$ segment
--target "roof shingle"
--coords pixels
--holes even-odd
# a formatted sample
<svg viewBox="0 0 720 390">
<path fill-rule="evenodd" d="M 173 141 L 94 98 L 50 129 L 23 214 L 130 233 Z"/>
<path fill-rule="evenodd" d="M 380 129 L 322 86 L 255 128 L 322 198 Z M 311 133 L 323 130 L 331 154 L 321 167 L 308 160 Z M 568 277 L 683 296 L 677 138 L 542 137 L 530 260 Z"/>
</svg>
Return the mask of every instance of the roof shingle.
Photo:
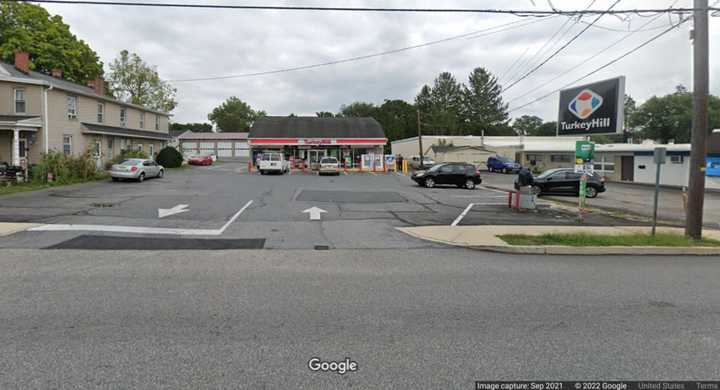
<svg viewBox="0 0 720 390">
<path fill-rule="evenodd" d="M 271 116 L 258 119 L 250 129 L 249 138 L 253 139 L 258 138 L 386 138 L 382 126 L 373 118 L 364 117 L 336 118 L 304 117 L 287 117 Z"/>
</svg>

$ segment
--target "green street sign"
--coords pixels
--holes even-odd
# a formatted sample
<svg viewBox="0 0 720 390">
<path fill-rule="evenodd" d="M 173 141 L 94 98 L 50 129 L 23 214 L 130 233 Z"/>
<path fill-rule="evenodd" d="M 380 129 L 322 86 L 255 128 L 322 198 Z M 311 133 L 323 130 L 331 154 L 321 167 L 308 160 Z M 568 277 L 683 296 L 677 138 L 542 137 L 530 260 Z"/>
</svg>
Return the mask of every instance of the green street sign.
<svg viewBox="0 0 720 390">
<path fill-rule="evenodd" d="M 576 151 L 575 149 L 576 157 L 576 162 L 582 160 L 582 162 L 588 162 L 592 160 L 594 154 L 595 144 L 590 141 L 576 141 Z"/>
</svg>

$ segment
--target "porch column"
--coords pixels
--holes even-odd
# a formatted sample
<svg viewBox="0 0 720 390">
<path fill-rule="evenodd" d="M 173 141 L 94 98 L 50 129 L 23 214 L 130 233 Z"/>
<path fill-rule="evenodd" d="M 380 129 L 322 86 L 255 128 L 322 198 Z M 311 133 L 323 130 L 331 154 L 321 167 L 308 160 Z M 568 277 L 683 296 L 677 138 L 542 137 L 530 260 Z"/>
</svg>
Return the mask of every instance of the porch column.
<svg viewBox="0 0 720 390">
<path fill-rule="evenodd" d="M 12 152 L 12 163 L 15 167 L 20 165 L 20 160 L 19 137 L 19 129 L 13 129 Z"/>
</svg>

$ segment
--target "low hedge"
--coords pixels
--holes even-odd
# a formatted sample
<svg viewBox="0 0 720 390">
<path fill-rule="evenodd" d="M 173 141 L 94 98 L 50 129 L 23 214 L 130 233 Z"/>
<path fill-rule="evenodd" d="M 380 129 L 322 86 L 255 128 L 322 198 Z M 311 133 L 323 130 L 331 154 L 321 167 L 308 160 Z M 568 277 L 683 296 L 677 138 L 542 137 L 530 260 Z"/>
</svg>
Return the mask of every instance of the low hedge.
<svg viewBox="0 0 720 390">
<path fill-rule="evenodd" d="M 159 151 L 156 157 L 156 162 L 164 167 L 169 168 L 176 168 L 181 166 L 183 162 L 183 155 L 177 150 L 173 147 L 167 146 Z"/>
</svg>

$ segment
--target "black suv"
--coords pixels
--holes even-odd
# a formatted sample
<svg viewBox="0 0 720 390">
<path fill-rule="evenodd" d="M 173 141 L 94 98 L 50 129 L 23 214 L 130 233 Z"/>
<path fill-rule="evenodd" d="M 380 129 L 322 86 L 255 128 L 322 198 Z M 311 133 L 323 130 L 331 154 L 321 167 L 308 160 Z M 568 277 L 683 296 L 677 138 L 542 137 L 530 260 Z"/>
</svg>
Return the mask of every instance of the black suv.
<svg viewBox="0 0 720 390">
<path fill-rule="evenodd" d="M 546 170 L 538 176 L 534 177 L 532 189 L 536 195 L 547 194 L 570 194 L 579 195 L 581 173 L 575 173 L 573 169 L 565 168 Z M 599 174 L 595 173 L 588 176 L 587 181 L 586 197 L 590 198 L 594 198 L 600 193 L 604 192 L 606 189 L 603 179 Z M 515 188 L 518 189 L 518 182 L 516 178 L 515 183 Z"/>
<path fill-rule="evenodd" d="M 430 188 L 440 185 L 455 185 L 461 188 L 474 189 L 476 185 L 482 182 L 480 174 L 474 165 L 465 163 L 443 163 L 434 166 L 430 169 L 426 171 L 418 171 L 412 175 L 412 179 L 420 185 Z"/>
</svg>

